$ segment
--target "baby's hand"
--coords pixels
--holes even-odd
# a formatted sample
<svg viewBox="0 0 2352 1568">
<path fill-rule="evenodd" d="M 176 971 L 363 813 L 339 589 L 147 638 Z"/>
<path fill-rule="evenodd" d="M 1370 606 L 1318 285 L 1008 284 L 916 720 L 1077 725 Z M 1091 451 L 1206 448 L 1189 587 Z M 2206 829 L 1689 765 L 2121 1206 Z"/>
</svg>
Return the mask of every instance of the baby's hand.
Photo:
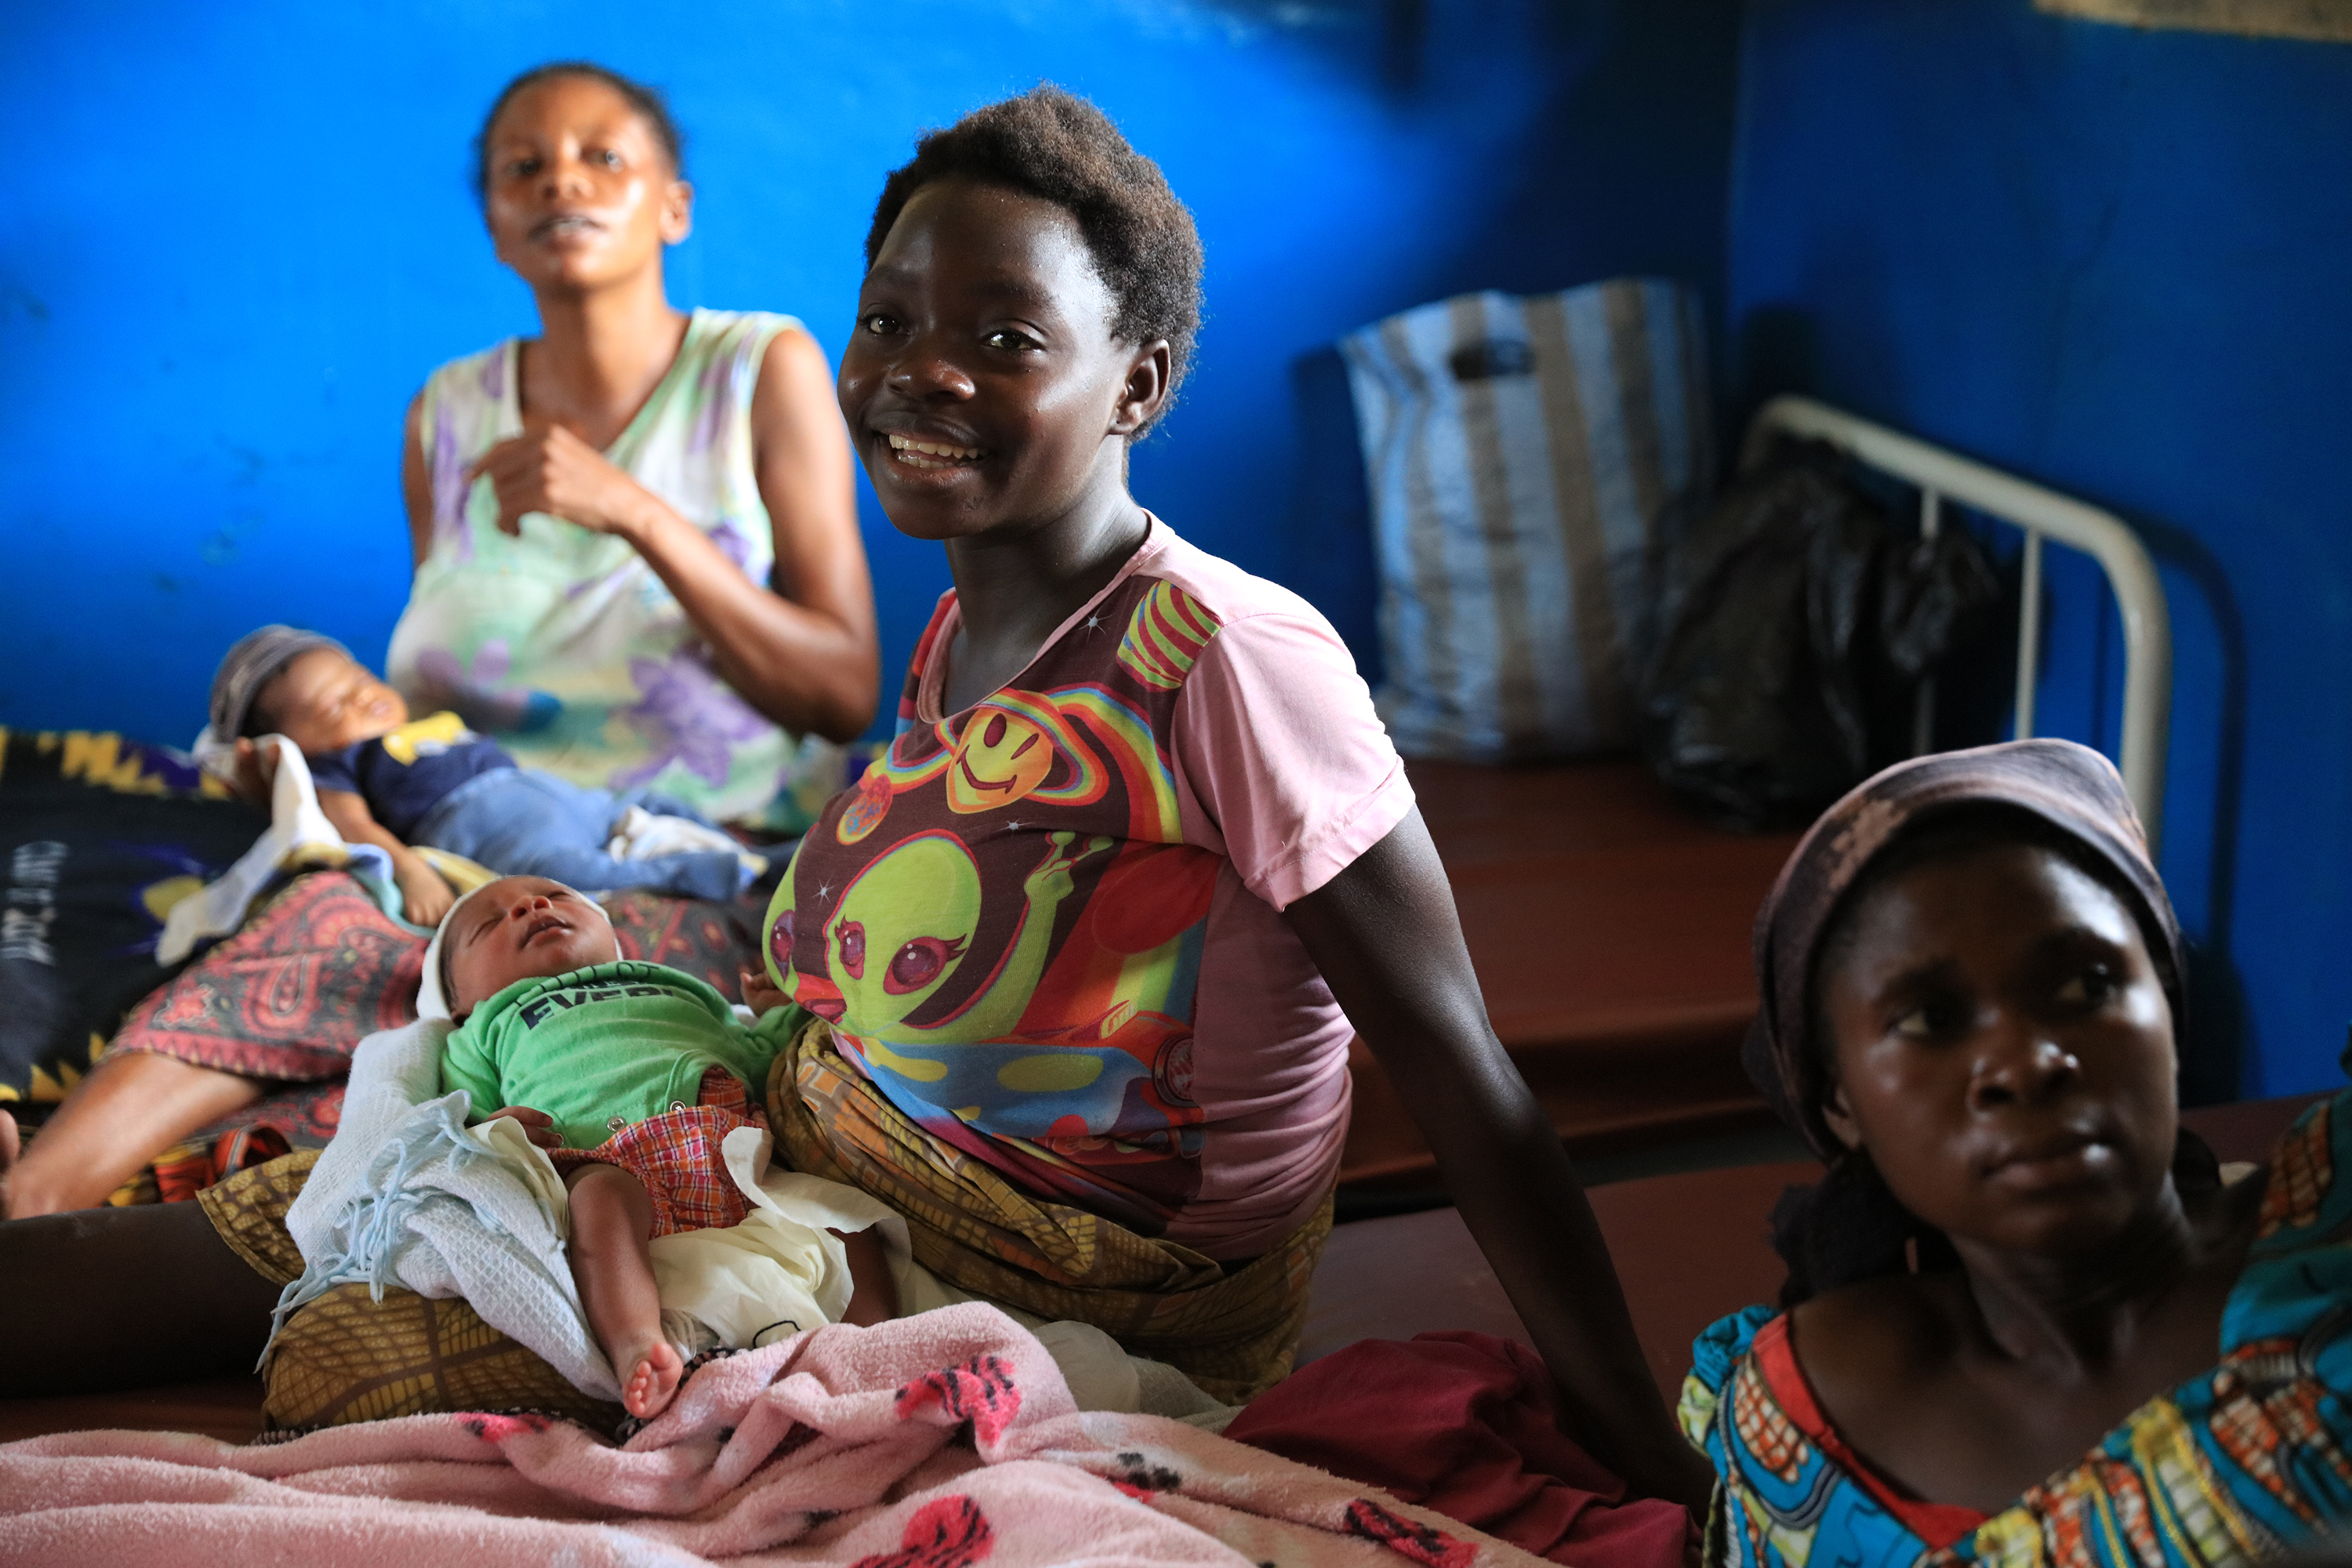
<svg viewBox="0 0 2352 1568">
<path fill-rule="evenodd" d="M 251 738 L 238 738 L 233 749 L 233 776 L 230 784 L 231 791 L 244 800 L 268 807 L 270 804 L 278 759 L 276 748 L 261 750 Z"/>
<path fill-rule="evenodd" d="M 402 863 L 395 867 L 395 879 L 402 891 L 404 918 L 414 924 L 429 929 L 437 927 L 456 900 L 455 891 L 445 879 L 422 858 L 409 854 L 401 858 Z"/>
<path fill-rule="evenodd" d="M 744 969 L 740 972 L 739 982 L 743 1004 L 756 1015 L 762 1015 L 786 1004 L 790 997 L 771 981 L 764 967 Z"/>
<path fill-rule="evenodd" d="M 555 1127 L 550 1114 L 525 1107 L 503 1107 L 484 1119 L 484 1122 L 503 1118 L 514 1120 L 523 1128 L 530 1142 L 540 1148 L 551 1150 L 562 1147 L 562 1134 Z"/>
</svg>

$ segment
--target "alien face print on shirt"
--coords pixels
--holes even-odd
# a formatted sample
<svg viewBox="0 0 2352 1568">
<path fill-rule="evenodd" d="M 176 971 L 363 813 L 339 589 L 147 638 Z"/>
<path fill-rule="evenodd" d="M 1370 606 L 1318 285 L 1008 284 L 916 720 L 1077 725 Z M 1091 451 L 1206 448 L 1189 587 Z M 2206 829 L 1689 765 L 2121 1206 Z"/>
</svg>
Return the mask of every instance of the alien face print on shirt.
<svg viewBox="0 0 2352 1568">
<path fill-rule="evenodd" d="M 770 911 L 770 960 L 785 991 L 838 1029 L 844 1046 L 894 1103 L 938 1136 L 998 1167 L 1024 1185 L 1155 1233 L 1199 1191 L 1202 1112 L 1192 1095 L 1194 1002 L 1202 940 L 1223 858 L 1182 839 L 1168 733 L 1181 688 L 1219 622 L 1173 583 L 1138 573 L 1118 583 L 1010 685 L 966 710 L 932 722 L 918 717 L 924 673 L 945 650 L 953 600 L 945 598 L 915 652 L 894 743 L 856 788 L 834 799 L 804 840 Z"/>
</svg>

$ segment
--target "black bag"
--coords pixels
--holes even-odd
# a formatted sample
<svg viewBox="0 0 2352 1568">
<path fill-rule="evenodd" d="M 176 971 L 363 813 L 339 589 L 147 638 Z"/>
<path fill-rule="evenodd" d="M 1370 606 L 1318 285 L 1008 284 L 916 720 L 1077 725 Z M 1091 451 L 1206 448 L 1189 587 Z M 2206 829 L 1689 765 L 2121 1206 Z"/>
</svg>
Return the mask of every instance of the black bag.
<svg viewBox="0 0 2352 1568">
<path fill-rule="evenodd" d="M 1714 821 L 1748 830 L 1802 825 L 1878 768 L 1910 754 L 1917 689 L 1955 647 L 1973 639 L 1997 610 L 2001 589 L 1980 547 L 1963 529 L 1945 528 L 1934 541 L 1897 534 L 1882 507 L 1853 484 L 1834 450 L 1808 442 L 1782 445 L 1762 468 L 1741 479 L 1661 555 L 1660 636 L 1643 683 L 1639 725 L 1643 751 L 1657 777 Z"/>
</svg>

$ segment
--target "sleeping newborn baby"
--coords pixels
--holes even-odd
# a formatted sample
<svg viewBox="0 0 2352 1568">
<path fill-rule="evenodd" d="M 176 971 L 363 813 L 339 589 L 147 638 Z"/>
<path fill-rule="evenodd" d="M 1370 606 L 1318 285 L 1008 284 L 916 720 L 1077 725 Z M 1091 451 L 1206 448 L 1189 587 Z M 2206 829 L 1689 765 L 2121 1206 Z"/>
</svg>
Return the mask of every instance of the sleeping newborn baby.
<svg viewBox="0 0 2352 1568">
<path fill-rule="evenodd" d="M 389 853 L 407 918 L 420 926 L 436 926 L 455 898 L 449 885 L 410 845 L 421 845 L 464 856 L 499 873 L 547 876 L 596 890 L 636 887 L 709 900 L 731 900 L 766 864 L 758 857 L 717 847 L 615 859 L 607 845 L 633 805 L 656 816 L 685 818 L 718 839 L 707 822 L 681 804 L 645 792 L 619 797 L 518 766 L 502 747 L 467 730 L 455 713 L 442 712 L 412 722 L 405 700 L 330 637 L 271 625 L 234 644 L 216 672 L 209 708 L 212 733 L 244 749 L 258 735 L 282 733 L 304 754 L 324 815 L 347 842 L 376 844 Z"/>
<path fill-rule="evenodd" d="M 730 1131 L 761 1124 L 756 1091 L 800 1016 L 762 976 L 745 975 L 746 998 L 762 1016 L 748 1026 L 707 983 L 665 966 L 624 960 L 604 912 L 574 889 L 542 877 L 509 877 L 459 900 L 437 942 L 440 987 L 457 1026 L 443 1045 L 442 1091 L 468 1090 L 478 1121 L 513 1118 L 564 1175 L 570 1207 L 569 1260 L 590 1328 L 611 1362 L 630 1415 L 647 1417 L 667 1406 L 681 1378 L 684 1358 L 665 1338 L 648 1243 L 653 1236 L 740 1225 L 751 1205 L 729 1172 L 719 1146 Z M 843 1321 L 866 1325 L 896 1315 L 896 1298 L 884 1249 L 873 1230 L 842 1234 L 853 1290 Z"/>
</svg>

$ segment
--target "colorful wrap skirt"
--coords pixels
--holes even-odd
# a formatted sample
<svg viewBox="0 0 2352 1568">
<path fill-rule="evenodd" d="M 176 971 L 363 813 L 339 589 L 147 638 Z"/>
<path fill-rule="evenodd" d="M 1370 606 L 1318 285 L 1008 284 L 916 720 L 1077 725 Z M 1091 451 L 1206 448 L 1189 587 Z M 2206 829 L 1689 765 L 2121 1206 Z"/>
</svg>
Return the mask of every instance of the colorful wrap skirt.
<svg viewBox="0 0 2352 1568">
<path fill-rule="evenodd" d="M 1242 1404 L 1288 1373 L 1307 1311 L 1309 1283 L 1332 1223 L 1331 1201 L 1275 1248 L 1250 1261 L 1222 1263 L 1180 1244 L 1142 1236 L 1104 1216 L 1024 1193 L 993 1167 L 941 1142 L 895 1106 L 841 1053 L 830 1025 L 813 1018 L 779 1056 L 767 1084 L 768 1121 L 791 1168 L 862 1189 L 906 1216 L 915 1259 L 962 1291 L 1047 1318 L 1090 1322 L 1131 1352 L 1172 1364 L 1214 1398 Z"/>
</svg>

